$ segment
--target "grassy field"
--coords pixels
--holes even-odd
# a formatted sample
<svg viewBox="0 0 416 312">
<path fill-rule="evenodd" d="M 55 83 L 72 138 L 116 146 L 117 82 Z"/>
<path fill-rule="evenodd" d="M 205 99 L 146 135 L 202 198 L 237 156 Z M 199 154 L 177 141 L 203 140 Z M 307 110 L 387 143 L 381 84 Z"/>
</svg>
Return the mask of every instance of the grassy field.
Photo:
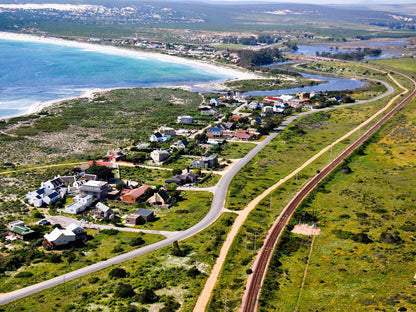
<svg viewBox="0 0 416 312">
<path fill-rule="evenodd" d="M 198 94 L 178 89 L 150 88 L 141 88 L 137 89 L 124 89 L 116 90 L 97 95 L 91 101 L 85 98 L 61 102 L 46 109 L 41 113 L 32 115 L 12 118 L 0 124 L 6 134 L 0 134 L 0 151 L 3 156 L 3 162 L 8 162 L 16 166 L 53 163 L 76 160 L 96 159 L 103 156 L 109 149 L 130 147 L 139 141 L 147 142 L 152 132 L 162 125 L 175 126 L 176 117 L 180 115 L 192 115 L 196 119 L 200 117 L 197 108 L 202 99 Z"/>
<path fill-rule="evenodd" d="M 415 126 L 413 121 L 416 117 L 415 100 L 409 104 L 371 140 L 367 147 L 350 158 L 346 164 L 350 169 L 349 173 L 337 170 L 301 208 L 302 213 L 310 214 L 313 209 L 316 214 L 321 233 L 316 239 L 306 280 L 299 304 L 299 311 L 313 310 L 346 311 L 414 311 L 416 307 L 414 268 L 415 257 L 414 248 L 416 222 L 413 204 L 416 200 L 413 189 L 415 183 L 416 147 Z M 279 253 L 285 253 L 286 247 L 279 248 L 274 259 L 282 264 L 268 276 L 268 283 L 274 283 L 274 288 L 262 293 L 262 307 L 259 311 L 293 311 L 299 291 L 299 277 L 305 265 L 299 265 L 299 260 L 305 259 L 305 250 L 309 248 L 307 242 L 289 258 L 282 257 Z M 302 241 L 306 238 L 291 234 L 293 241 Z"/>
<path fill-rule="evenodd" d="M 40 311 L 89 311 L 93 310 L 110 311 L 133 311 L 131 305 L 138 309 L 145 308 L 151 311 L 159 311 L 170 298 L 181 304 L 181 311 L 191 311 L 202 288 L 209 272 L 218 254 L 226 233 L 234 218 L 232 214 L 225 213 L 222 217 L 206 230 L 183 242 L 179 242 L 179 248 L 183 251 L 180 256 L 172 255 L 174 247 L 167 247 L 126 262 L 120 265 L 105 269 L 90 275 L 47 290 L 11 303 L 2 307 L 2 311 L 29 311 L 33 310 Z M 125 298 L 117 296 L 116 291 L 120 284 L 127 284 L 131 286 L 134 292 Z M 127 278 L 110 278 L 109 273 L 114 267 L 123 268 L 127 274 Z M 151 289 L 157 296 L 152 303 L 145 302 L 142 297 L 145 290 Z"/>
<path fill-rule="evenodd" d="M 227 296 L 228 308 L 235 312 L 240 305 L 246 279 L 252 264 L 252 260 L 272 223 L 280 213 L 281 210 L 304 183 L 357 137 L 358 133 L 350 139 L 345 140 L 333 148 L 333 153 L 329 152 L 321 156 L 315 163 L 299 173 L 298 178 L 293 178 L 275 190 L 270 197 L 266 197 L 249 216 L 235 240 L 223 268 L 208 309 L 208 311 L 222 311 L 224 307 L 224 301 Z M 241 181 L 250 181 L 234 187 L 236 197 L 247 203 L 250 198 L 245 198 L 237 193 L 249 194 L 253 188 L 258 188 L 252 195 L 260 193 L 258 185 L 263 180 L 256 176 L 263 174 L 260 168 L 261 162 L 269 161 L 271 164 L 265 164 L 270 185 L 276 182 L 286 174 L 291 166 L 300 165 L 299 155 L 306 156 L 311 148 L 315 154 L 319 149 L 319 144 L 305 145 L 309 142 L 331 142 L 355 124 L 350 120 L 359 121 L 368 117 L 387 102 L 385 101 L 369 105 L 339 109 L 329 112 L 323 112 L 305 117 L 296 123 L 305 133 L 299 137 L 299 127 L 285 129 L 270 145 L 270 149 L 266 149 L 237 175 L 243 174 Z M 261 311 L 293 311 L 297 296 L 303 273 L 305 260 L 309 250 L 310 238 L 297 236 L 287 232 L 280 242 L 278 256 L 274 258 L 270 276 L 265 285 L 264 295 L 261 299 Z M 305 213 L 301 211 L 293 217 L 294 223 L 310 220 L 316 210 L 310 208 Z M 275 290 L 279 289 L 279 285 L 289 285 L 287 289 L 278 293 L 278 299 Z M 281 154 L 283 142 L 287 156 L 283 163 Z M 318 215 L 327 215 L 330 209 L 326 205 Z M 280 168 L 270 169 L 273 156 L 276 161 L 274 167 L 281 163 Z M 306 299 L 305 304 L 299 311 L 308 311 Z M 247 187 L 253 180 L 259 183 Z M 322 192 L 327 192 L 326 187 Z M 253 246 L 256 239 L 257 245 Z"/>
<path fill-rule="evenodd" d="M 257 79 L 253 80 L 241 80 L 229 82 L 225 83 L 226 86 L 233 89 L 237 91 L 244 92 L 260 90 L 275 90 L 293 88 L 316 85 L 322 82 L 304 78 L 297 77 L 296 80 L 292 80 L 280 79 L 274 78 L 261 80 Z"/>
<path fill-rule="evenodd" d="M 45 251 L 43 247 L 34 247 L 26 252 L 24 256 L 30 260 L 16 271 L 8 271 L 0 275 L 0 292 L 8 292 L 40 282 L 86 266 L 129 251 L 135 249 L 130 243 L 133 238 L 140 237 L 144 240 L 144 244 L 148 245 L 164 239 L 163 235 L 156 235 L 139 233 L 123 232 L 118 232 L 114 235 L 110 235 L 93 230 L 87 230 L 88 240 L 86 244 L 78 247 L 52 251 Z M 28 277 L 19 277 L 23 274 L 28 274 L 32 274 Z M 2 251 L 2 258 L 8 255 Z M 52 255 L 60 257 L 52 259 Z M 7 257 L 5 261 L 11 261 Z M 14 248 L 18 248 L 16 243 Z"/>
</svg>

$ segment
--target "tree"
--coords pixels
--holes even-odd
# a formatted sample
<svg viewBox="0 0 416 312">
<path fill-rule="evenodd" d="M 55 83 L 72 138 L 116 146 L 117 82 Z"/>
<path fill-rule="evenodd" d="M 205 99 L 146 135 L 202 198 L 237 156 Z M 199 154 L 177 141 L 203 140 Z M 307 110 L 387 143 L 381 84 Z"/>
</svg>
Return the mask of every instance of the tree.
<svg viewBox="0 0 416 312">
<path fill-rule="evenodd" d="M 142 292 L 140 293 L 139 297 L 139 301 L 143 304 L 148 304 L 156 302 L 160 299 L 159 298 L 154 292 L 154 291 L 149 288 L 144 288 Z"/>
<path fill-rule="evenodd" d="M 109 277 L 112 278 L 125 278 L 127 276 L 127 272 L 124 269 L 120 268 L 113 268 L 109 273 Z"/>
<path fill-rule="evenodd" d="M 177 175 L 178 175 L 182 174 L 182 170 L 178 168 L 174 168 L 172 172 L 174 176 Z"/>
<path fill-rule="evenodd" d="M 198 143 L 203 144 L 207 142 L 208 141 L 208 137 L 207 137 L 206 133 L 203 133 L 195 135 L 195 141 Z"/>
<path fill-rule="evenodd" d="M 117 288 L 114 293 L 114 297 L 123 298 L 128 298 L 133 296 L 136 294 L 133 289 L 131 285 L 127 284 L 121 283 Z"/>
<path fill-rule="evenodd" d="M 160 309 L 159 312 L 172 312 L 176 311 L 180 308 L 180 304 L 174 300 L 175 299 L 171 296 L 168 296 L 166 300 L 163 308 Z"/>
<path fill-rule="evenodd" d="M 144 244 L 145 242 L 143 238 L 141 237 L 135 237 L 130 240 L 128 244 L 131 246 L 139 246 Z"/>
<path fill-rule="evenodd" d="M 90 174 L 94 174 L 97 175 L 98 180 L 107 181 L 112 178 L 114 178 L 114 175 L 113 170 L 105 166 L 100 166 L 95 163 L 94 163 L 88 168 L 87 172 Z"/>
</svg>

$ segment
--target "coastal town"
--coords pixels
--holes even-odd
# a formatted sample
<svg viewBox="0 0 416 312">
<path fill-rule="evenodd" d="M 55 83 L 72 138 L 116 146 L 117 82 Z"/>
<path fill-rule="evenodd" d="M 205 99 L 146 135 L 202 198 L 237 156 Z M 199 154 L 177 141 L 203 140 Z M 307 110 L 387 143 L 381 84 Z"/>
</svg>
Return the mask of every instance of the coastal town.
<svg viewBox="0 0 416 312">
<path fill-rule="evenodd" d="M 413 311 L 416 307 L 413 242 L 416 230 L 412 190 L 416 167 L 415 115 L 415 21 L 409 5 L 353 6 L 277 3 L 150 2 L 48 4 L 20 3 L 0 3 L 0 51 L 5 56 L 0 71 L 0 245 L 0 311 L 160 312 L 281 311 Z"/>
</svg>

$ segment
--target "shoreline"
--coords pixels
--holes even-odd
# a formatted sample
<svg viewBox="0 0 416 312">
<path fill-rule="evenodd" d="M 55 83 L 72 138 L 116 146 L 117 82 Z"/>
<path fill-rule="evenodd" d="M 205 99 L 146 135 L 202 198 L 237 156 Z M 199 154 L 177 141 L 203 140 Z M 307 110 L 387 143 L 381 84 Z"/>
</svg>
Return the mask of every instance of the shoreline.
<svg viewBox="0 0 416 312">
<path fill-rule="evenodd" d="M 155 52 L 139 51 L 130 50 L 125 48 L 112 46 L 106 46 L 90 43 L 77 41 L 73 41 L 52 37 L 44 37 L 26 34 L 21 34 L 6 32 L 0 32 L 0 40 L 5 40 L 59 45 L 77 48 L 89 51 L 138 59 L 149 59 L 172 63 L 181 64 L 205 70 L 206 72 L 227 76 L 223 79 L 207 82 L 198 82 L 188 84 L 157 86 L 155 87 L 178 88 L 182 88 L 186 90 L 199 89 L 204 89 L 209 90 L 221 88 L 225 89 L 223 83 L 227 81 L 251 79 L 262 79 L 264 77 L 246 70 L 228 67 L 197 60 L 185 59 L 177 56 L 167 55 Z M 60 102 L 80 98 L 90 98 L 96 93 L 109 91 L 119 89 L 123 89 L 123 87 L 115 88 L 99 88 L 86 90 L 76 96 L 35 103 L 31 105 L 23 112 L 14 116 L 6 117 L 0 117 L 0 120 L 5 120 L 16 117 L 37 113 L 45 108 Z"/>
</svg>

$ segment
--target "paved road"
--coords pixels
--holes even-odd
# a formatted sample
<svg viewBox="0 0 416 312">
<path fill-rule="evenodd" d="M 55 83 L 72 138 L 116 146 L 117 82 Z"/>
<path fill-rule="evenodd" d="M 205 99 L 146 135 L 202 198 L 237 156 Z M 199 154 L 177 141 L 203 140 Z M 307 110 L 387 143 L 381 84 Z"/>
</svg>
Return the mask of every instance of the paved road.
<svg viewBox="0 0 416 312">
<path fill-rule="evenodd" d="M 215 188 L 214 195 L 210 211 L 200 222 L 188 229 L 171 236 L 166 239 L 153 244 L 129 252 L 112 258 L 83 268 L 49 280 L 30 286 L 8 293 L 0 294 L 0 305 L 2 305 L 24 297 L 69 281 L 134 258 L 155 250 L 171 245 L 174 241 L 178 241 L 186 239 L 204 230 L 218 219 L 224 210 L 225 201 L 228 187 L 235 174 L 255 156 L 259 151 L 273 140 L 277 135 L 281 131 L 288 125 L 296 119 L 302 116 L 316 112 L 318 110 L 312 110 L 292 116 L 287 119 L 272 133 L 264 140 L 257 145 L 243 158 L 238 161 L 220 180 Z M 355 105 L 355 103 L 320 109 L 321 110 L 329 110 L 341 107 Z M 389 90 L 382 96 L 386 96 L 394 92 L 391 87 L 385 84 Z M 377 99 L 373 99 L 367 102 L 376 100 Z"/>
</svg>

